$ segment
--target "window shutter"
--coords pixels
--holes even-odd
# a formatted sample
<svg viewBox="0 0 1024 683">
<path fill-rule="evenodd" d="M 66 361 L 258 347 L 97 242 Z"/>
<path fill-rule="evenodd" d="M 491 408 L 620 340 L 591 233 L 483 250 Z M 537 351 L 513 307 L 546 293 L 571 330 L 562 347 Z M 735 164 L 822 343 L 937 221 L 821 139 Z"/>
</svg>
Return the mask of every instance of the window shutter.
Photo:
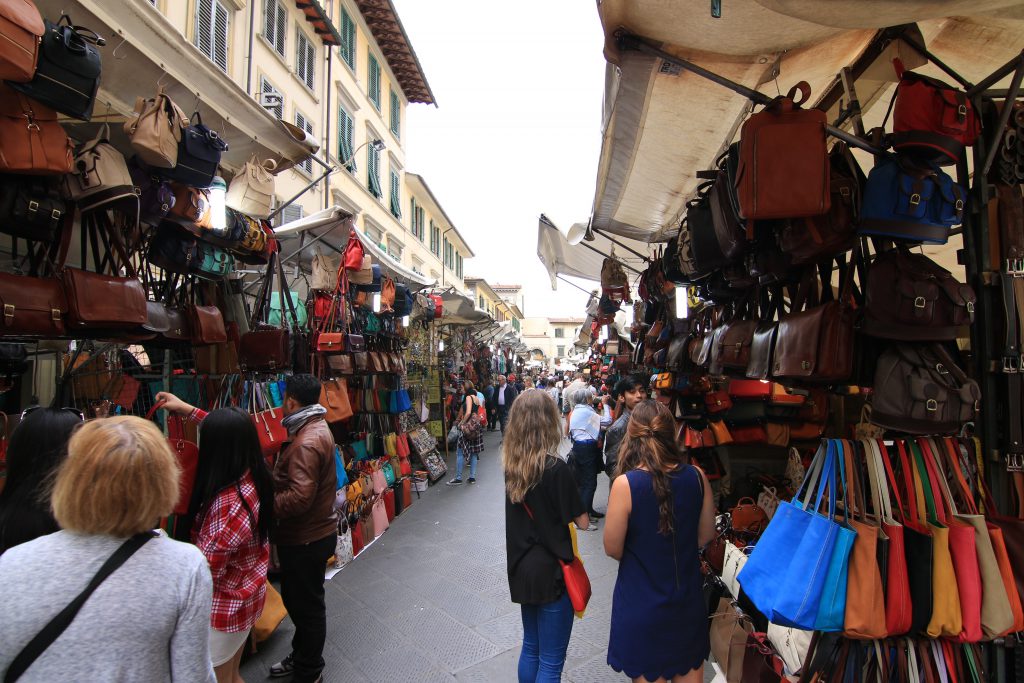
<svg viewBox="0 0 1024 683">
<path fill-rule="evenodd" d="M 400 176 L 396 171 L 390 170 L 390 208 L 392 215 L 401 220 L 400 191 Z"/>
<path fill-rule="evenodd" d="M 279 1 L 276 1 L 276 27 L 275 34 L 277 38 L 275 45 L 276 51 L 283 57 L 286 53 L 287 14 L 285 8 L 281 5 Z"/>
<path fill-rule="evenodd" d="M 352 117 L 343 109 L 339 108 L 339 128 L 338 132 L 339 146 L 339 162 L 345 163 L 347 170 L 354 173 L 356 170 L 356 163 L 353 157 L 353 147 L 354 125 Z"/>
<path fill-rule="evenodd" d="M 380 78 L 380 67 L 376 57 L 372 54 L 368 54 L 368 88 L 369 90 L 368 97 L 379 111 L 381 107 Z"/>
<path fill-rule="evenodd" d="M 306 119 L 300 112 L 296 111 L 295 122 L 296 126 L 310 134 L 313 134 L 313 126 L 312 122 Z M 296 165 L 306 173 L 312 176 L 312 159 L 307 158 Z"/>
<path fill-rule="evenodd" d="M 396 137 L 400 137 L 401 114 L 400 105 L 400 100 L 396 92 L 392 89 L 390 92 L 390 117 L 391 131 Z"/>
<path fill-rule="evenodd" d="M 214 1 L 214 19 L 213 60 L 222 70 L 227 71 L 228 57 L 228 20 L 229 16 L 225 7 L 218 2 Z"/>
<path fill-rule="evenodd" d="M 368 188 L 373 195 L 379 199 L 383 197 L 383 193 L 381 186 L 379 172 L 379 152 L 371 145 L 367 145 L 368 155 Z"/>
<path fill-rule="evenodd" d="M 341 14 L 341 32 L 343 41 L 340 50 L 341 55 L 350 68 L 355 68 L 355 48 L 356 36 L 354 23 L 346 10 L 342 7 Z"/>
<path fill-rule="evenodd" d="M 296 72 L 298 76 L 310 90 L 314 89 L 315 83 L 315 48 L 302 31 L 297 26 L 296 31 L 296 42 L 297 46 L 296 61 Z"/>
<path fill-rule="evenodd" d="M 278 5 L 277 0 L 264 0 L 264 19 L 263 34 L 265 39 L 276 48 L 277 44 L 277 15 Z"/>
<path fill-rule="evenodd" d="M 282 219 L 282 225 L 294 221 L 301 219 L 304 215 L 304 211 L 302 205 L 296 203 L 292 203 L 284 208 L 281 213 Z"/>
<path fill-rule="evenodd" d="M 196 5 L 195 26 L 195 45 L 222 70 L 227 71 L 228 49 L 227 43 L 229 14 L 223 5 L 217 0 L 198 0 Z"/>
<path fill-rule="evenodd" d="M 283 118 L 283 97 L 279 91 L 264 77 L 261 77 L 261 91 L 264 93 L 271 93 L 279 95 L 279 104 L 272 109 L 271 110 L 275 117 L 279 119 Z"/>
<path fill-rule="evenodd" d="M 414 237 L 417 235 L 417 226 L 416 222 L 417 218 L 416 203 L 415 197 L 410 197 L 410 223 L 411 231 Z"/>
</svg>

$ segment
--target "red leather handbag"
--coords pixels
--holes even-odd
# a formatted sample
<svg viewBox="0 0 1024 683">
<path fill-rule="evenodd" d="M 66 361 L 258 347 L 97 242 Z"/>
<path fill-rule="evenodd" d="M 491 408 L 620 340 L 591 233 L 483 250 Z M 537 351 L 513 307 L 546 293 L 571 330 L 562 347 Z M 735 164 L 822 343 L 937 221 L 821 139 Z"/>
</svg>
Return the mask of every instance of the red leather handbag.
<svg viewBox="0 0 1024 683">
<path fill-rule="evenodd" d="M 770 397 L 772 383 L 767 381 L 747 379 L 733 379 L 729 381 L 728 390 L 728 394 L 735 400 L 766 400 Z"/>
<path fill-rule="evenodd" d="M 863 442 L 868 458 L 874 462 L 874 475 L 881 491 L 881 507 L 892 514 L 880 513 L 879 518 L 882 528 L 889 541 L 885 577 L 885 592 L 886 630 L 891 637 L 908 633 L 911 629 L 913 612 L 904 539 L 904 510 L 903 503 L 885 444 L 880 440 L 867 440 Z M 895 496 L 897 507 L 892 511 L 889 490 Z"/>
<path fill-rule="evenodd" d="M 259 383 L 254 383 L 249 405 L 249 411 L 259 439 L 262 452 L 269 462 L 279 452 L 287 438 L 287 431 L 282 422 L 284 415 L 283 409 L 273 407 L 265 392 L 265 386 Z"/>
<path fill-rule="evenodd" d="M 198 446 L 185 438 L 184 419 L 178 415 L 168 415 L 167 420 L 168 442 L 177 457 L 182 472 L 179 482 L 179 498 L 173 510 L 173 514 L 180 515 L 187 514 L 195 479 L 199 452 Z M 146 420 L 152 420 L 156 412 L 164 406 L 164 402 L 158 402 L 146 414 Z"/>
<path fill-rule="evenodd" d="M 362 268 L 364 255 L 364 249 L 356 231 L 352 228 L 349 240 L 344 252 L 343 259 L 343 266 L 345 270 L 359 271 Z"/>
<path fill-rule="evenodd" d="M 387 518 L 389 522 L 393 521 L 396 515 L 396 506 L 395 493 L 393 489 L 389 488 L 383 493 L 383 501 Z"/>
<path fill-rule="evenodd" d="M 567 562 L 556 556 L 562 568 L 564 583 L 574 611 L 581 612 L 585 610 L 592 594 L 592 587 L 586 571 L 579 557 L 574 556 L 572 562 Z M 524 502 L 523 505 L 532 521 L 535 519 L 531 509 Z"/>
<path fill-rule="evenodd" d="M 966 146 L 973 145 L 981 129 L 980 121 L 967 94 L 940 81 L 906 70 L 901 60 L 895 59 L 894 66 L 900 81 L 897 87 L 893 124 L 893 146 L 897 151 L 914 153 L 942 164 L 953 164 L 960 158 Z"/>
<path fill-rule="evenodd" d="M 729 410 L 734 405 L 728 391 L 714 391 L 705 395 L 704 400 L 707 412 L 713 414 Z"/>
</svg>

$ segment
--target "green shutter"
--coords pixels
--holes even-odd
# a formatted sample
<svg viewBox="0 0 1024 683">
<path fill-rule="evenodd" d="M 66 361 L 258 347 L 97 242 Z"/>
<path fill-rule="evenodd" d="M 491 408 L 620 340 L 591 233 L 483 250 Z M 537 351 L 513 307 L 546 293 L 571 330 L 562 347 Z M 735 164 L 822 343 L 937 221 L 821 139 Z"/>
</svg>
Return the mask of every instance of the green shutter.
<svg viewBox="0 0 1024 683">
<path fill-rule="evenodd" d="M 355 26 L 350 16 L 343 7 L 341 11 L 342 36 L 343 42 L 340 48 L 341 55 L 350 68 L 355 68 L 356 40 Z"/>
<path fill-rule="evenodd" d="M 390 121 L 391 131 L 396 137 L 400 137 L 401 116 L 400 99 L 395 91 L 392 89 L 390 92 Z"/>
<path fill-rule="evenodd" d="M 356 172 L 356 162 L 353 156 L 353 151 L 354 121 L 343 108 L 339 108 L 338 131 L 339 148 L 338 150 L 339 162 L 343 163 L 350 172 Z"/>
<path fill-rule="evenodd" d="M 379 111 L 381 107 L 381 101 L 380 66 L 375 56 L 371 52 L 368 56 L 368 97 Z"/>
<path fill-rule="evenodd" d="M 367 186 L 371 193 L 379 199 L 383 196 L 379 175 L 379 154 L 372 145 L 367 145 L 368 155 L 368 181 Z"/>
<path fill-rule="evenodd" d="M 400 177 L 398 173 L 391 169 L 390 174 L 390 212 L 398 219 L 402 218 L 400 203 Z"/>
</svg>

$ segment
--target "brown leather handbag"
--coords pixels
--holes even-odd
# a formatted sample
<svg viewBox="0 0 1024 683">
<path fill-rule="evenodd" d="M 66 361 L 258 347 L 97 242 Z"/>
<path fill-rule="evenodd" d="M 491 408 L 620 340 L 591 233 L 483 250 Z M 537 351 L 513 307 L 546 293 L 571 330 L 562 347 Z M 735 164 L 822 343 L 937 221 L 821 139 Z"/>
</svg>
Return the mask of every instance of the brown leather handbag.
<svg viewBox="0 0 1024 683">
<path fill-rule="evenodd" d="M 381 282 L 381 309 L 385 312 L 392 312 L 394 309 L 395 297 L 396 293 L 394 280 L 384 275 Z"/>
<path fill-rule="evenodd" d="M 168 217 L 192 233 L 201 236 L 212 227 L 211 205 L 208 190 L 194 187 L 171 181 L 171 187 L 174 193 L 175 200 L 170 210 Z"/>
<path fill-rule="evenodd" d="M 113 276 L 67 267 L 61 273 L 68 304 L 68 325 L 74 330 L 104 330 L 140 327 L 147 322 L 146 294 L 141 282 L 131 272 L 129 277 Z"/>
<path fill-rule="evenodd" d="M 804 303 L 810 300 L 810 290 L 818 286 L 813 277 L 804 279 L 798 292 L 793 311 L 780 319 L 771 371 L 775 378 L 817 382 L 839 382 L 849 378 L 853 371 L 854 309 L 849 302 L 854 268 L 852 258 L 843 275 L 838 299 L 801 309 Z M 824 293 L 831 294 L 830 269 L 823 278 L 824 282 L 821 288 Z"/>
<path fill-rule="evenodd" d="M 822 215 L 830 209 L 830 170 L 826 146 L 827 113 L 817 109 L 801 110 L 800 105 L 808 100 L 811 92 L 808 83 L 801 81 L 784 97 L 777 98 L 760 112 L 751 116 L 742 126 L 739 164 L 736 181 L 742 217 L 748 221 Z M 802 96 L 799 102 L 794 99 L 798 90 Z"/>
<path fill-rule="evenodd" d="M 297 327 L 297 319 L 278 254 L 274 253 L 263 279 L 260 289 L 257 295 L 252 317 L 254 328 L 242 336 L 239 345 L 239 364 L 243 371 L 275 372 L 292 367 L 292 329 Z M 286 302 L 286 308 L 282 315 L 282 322 L 286 327 L 274 327 L 267 324 L 270 306 L 270 296 L 275 273 L 279 281 L 280 299 Z"/>
<path fill-rule="evenodd" d="M 54 278 L 42 278 L 0 273 L 0 306 L 4 315 L 0 319 L 0 329 L 4 336 L 16 337 L 20 336 L 37 337 L 63 337 L 65 333 L 65 319 L 67 315 L 68 306 L 65 294 L 59 280 Z"/>
<path fill-rule="evenodd" d="M 0 172 L 34 175 L 56 175 L 70 173 L 73 168 L 73 144 L 58 121 L 56 111 L 17 92 L 0 82 Z"/>
<path fill-rule="evenodd" d="M 319 403 L 327 409 L 325 420 L 329 423 L 341 422 L 352 417 L 353 412 L 348 393 L 346 380 L 342 379 L 329 379 L 323 381 L 320 399 Z"/>
<path fill-rule="evenodd" d="M 189 316 L 191 323 L 191 339 L 194 344 L 201 345 L 218 344 L 227 342 L 227 333 L 222 314 L 219 308 L 212 306 L 191 305 L 189 309 Z"/>
<path fill-rule="evenodd" d="M 32 80 L 35 74 L 41 40 L 45 27 L 41 14 L 32 0 L 6 0 L 0 3 L 0 80 L 8 80 L 14 82 L 27 82 Z"/>
<path fill-rule="evenodd" d="M 765 380 L 771 376 L 772 366 L 778 329 L 777 318 L 782 310 L 783 302 L 783 292 L 779 290 L 773 294 L 769 293 L 766 302 L 765 311 L 761 316 L 752 336 L 750 346 L 749 359 L 745 374 L 747 378 Z"/>
</svg>

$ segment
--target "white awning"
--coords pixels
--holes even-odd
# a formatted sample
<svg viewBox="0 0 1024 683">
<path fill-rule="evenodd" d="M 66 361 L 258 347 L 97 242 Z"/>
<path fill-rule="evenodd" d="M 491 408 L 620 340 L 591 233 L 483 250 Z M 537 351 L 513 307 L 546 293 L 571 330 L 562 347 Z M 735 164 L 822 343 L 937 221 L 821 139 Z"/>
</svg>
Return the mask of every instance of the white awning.
<svg viewBox="0 0 1024 683">
<path fill-rule="evenodd" d="M 831 85 L 839 71 L 856 60 L 880 28 L 916 21 L 928 48 L 967 79 L 977 82 L 1024 49 L 1024 13 L 1018 0 L 952 0 L 940 3 L 924 0 L 752 0 L 723 3 L 722 18 L 711 18 L 705 5 L 698 11 L 684 0 L 603 0 L 598 6 L 606 36 L 607 68 L 602 139 L 591 227 L 642 241 L 665 241 L 679 225 L 684 208 L 699 183 L 695 172 L 710 168 L 728 143 L 735 139 L 751 104 L 743 96 L 653 56 L 633 50 L 618 50 L 613 36 L 619 28 L 660 45 L 660 49 L 768 95 L 784 94 L 796 83 L 805 79 L 812 87 L 812 102 Z M 900 41 L 894 41 L 856 85 L 863 109 L 880 102 L 866 122 L 880 124 L 895 76 L 890 59 L 899 55 L 908 67 L 947 81 L 951 80 L 931 64 L 921 68 L 923 59 Z M 777 63 L 779 71 L 777 80 L 772 75 Z"/>
<path fill-rule="evenodd" d="M 449 290 L 441 294 L 443 305 L 443 314 L 440 320 L 441 324 L 472 325 L 492 319 L 488 314 L 477 309 L 473 300 L 453 290 Z"/>
<path fill-rule="evenodd" d="M 230 145 L 221 160 L 225 167 L 237 171 L 254 153 L 261 159 L 272 158 L 279 161 L 278 172 L 307 157 L 309 149 L 296 140 L 280 122 L 187 39 L 152 3 L 120 0 L 35 0 L 43 17 L 55 21 L 67 10 L 75 24 L 94 30 L 108 42 L 101 50 L 102 64 L 101 84 L 94 111 L 95 119 L 101 119 L 108 111 L 115 116 L 130 116 L 137 97 L 153 97 L 159 82 L 170 97 L 189 115 L 197 108 L 205 124 L 216 130 Z"/>
<path fill-rule="evenodd" d="M 552 289 L 556 289 L 556 275 L 568 275 L 595 281 L 600 281 L 601 268 L 605 257 L 613 254 L 625 265 L 630 281 L 635 281 L 647 266 L 645 260 L 619 246 L 618 248 L 605 236 L 595 233 L 593 241 L 585 240 L 575 245 L 569 243 L 566 237 L 543 213 L 539 220 L 538 231 L 537 256 L 546 267 L 551 281 Z M 632 250 L 641 254 L 650 254 L 651 249 L 649 244 L 626 238 L 616 239 Z M 582 232 L 587 226 L 579 223 L 573 226 L 572 230 Z"/>
</svg>

